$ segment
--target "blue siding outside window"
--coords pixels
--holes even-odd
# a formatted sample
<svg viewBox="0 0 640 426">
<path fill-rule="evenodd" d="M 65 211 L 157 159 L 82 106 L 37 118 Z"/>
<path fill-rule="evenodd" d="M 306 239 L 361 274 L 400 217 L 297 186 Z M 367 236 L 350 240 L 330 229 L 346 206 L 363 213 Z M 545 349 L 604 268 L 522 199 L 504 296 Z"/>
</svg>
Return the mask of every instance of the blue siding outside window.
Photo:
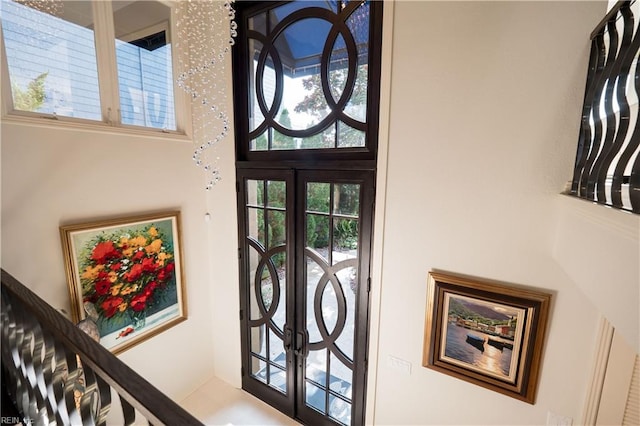
<svg viewBox="0 0 640 426">
<path fill-rule="evenodd" d="M 7 0 L 2 0 L 2 23 L 5 46 L 14 102 L 16 98 L 16 87 L 25 92 L 29 83 L 43 73 L 47 73 L 44 82 L 45 98 L 43 104 L 35 111 L 50 114 L 94 120 L 100 120 L 101 116 L 94 37 L 94 31 Z"/>
<path fill-rule="evenodd" d="M 161 47 L 151 51 L 117 40 L 116 45 L 121 112 L 123 124 L 128 124 L 172 130 L 176 129 L 172 83 L 173 79 L 171 69 L 171 48 L 170 44 Z"/>
<path fill-rule="evenodd" d="M 44 86 L 45 100 L 33 111 L 44 113 L 100 121 L 102 117 L 98 80 L 94 31 L 63 19 L 46 14 L 9 0 L 0 0 L 3 33 L 15 108 L 20 109 L 15 100 L 18 92 L 25 93 L 31 82 L 45 72 Z M 171 46 L 167 44 L 151 51 L 116 39 L 115 43 L 120 101 L 120 111 L 122 124 L 173 130 L 177 129 L 174 104 Z"/>
</svg>

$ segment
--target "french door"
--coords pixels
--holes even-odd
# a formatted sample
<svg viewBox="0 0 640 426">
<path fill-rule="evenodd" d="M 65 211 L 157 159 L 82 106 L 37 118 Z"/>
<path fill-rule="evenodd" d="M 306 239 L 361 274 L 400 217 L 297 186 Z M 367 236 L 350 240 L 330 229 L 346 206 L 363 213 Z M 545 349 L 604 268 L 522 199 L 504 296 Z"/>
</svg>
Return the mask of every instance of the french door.
<svg viewBox="0 0 640 426">
<path fill-rule="evenodd" d="M 369 304 L 369 280 L 378 126 L 382 16 L 383 2 L 366 0 L 297 0 L 293 1 L 236 2 L 238 33 L 233 50 L 234 115 L 238 196 L 243 388 L 285 413 L 307 424 L 355 425 L 364 424 Z"/>
<path fill-rule="evenodd" d="M 241 306 L 243 368 L 242 387 L 287 414 L 307 424 L 362 424 L 364 419 L 364 410 L 369 299 L 369 268 L 374 190 L 374 175 L 373 171 L 316 170 L 238 169 L 240 226 Z"/>
</svg>

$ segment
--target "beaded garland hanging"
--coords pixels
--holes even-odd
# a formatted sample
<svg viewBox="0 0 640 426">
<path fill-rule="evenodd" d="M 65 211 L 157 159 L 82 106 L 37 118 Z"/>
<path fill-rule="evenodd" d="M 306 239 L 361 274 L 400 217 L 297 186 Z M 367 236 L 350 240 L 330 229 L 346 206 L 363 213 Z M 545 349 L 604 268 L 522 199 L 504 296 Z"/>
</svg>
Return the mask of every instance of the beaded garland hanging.
<svg viewBox="0 0 640 426">
<path fill-rule="evenodd" d="M 205 171 L 206 189 L 211 189 L 221 178 L 218 164 L 219 158 L 216 154 L 216 146 L 227 136 L 230 126 L 226 105 L 227 101 L 226 91 L 227 65 L 234 40 L 237 34 L 233 1 L 209 0 L 179 0 L 173 9 L 177 35 L 173 38 L 178 66 L 181 71 L 177 78 L 177 85 L 188 94 L 192 105 L 193 140 L 196 147 L 192 160 Z M 61 16 L 63 9 L 63 2 L 59 0 L 13 0 L 16 2 L 50 15 Z"/>
<path fill-rule="evenodd" d="M 177 34 L 175 41 L 178 62 L 181 72 L 177 79 L 178 86 L 187 92 L 192 105 L 193 138 L 196 148 L 192 158 L 196 165 L 203 168 L 206 176 L 206 190 L 210 189 L 221 180 L 216 147 L 228 134 L 230 126 L 226 105 L 227 101 L 226 69 L 236 32 L 235 12 L 233 2 L 212 0 L 186 0 L 178 2 L 174 9 Z"/>
</svg>

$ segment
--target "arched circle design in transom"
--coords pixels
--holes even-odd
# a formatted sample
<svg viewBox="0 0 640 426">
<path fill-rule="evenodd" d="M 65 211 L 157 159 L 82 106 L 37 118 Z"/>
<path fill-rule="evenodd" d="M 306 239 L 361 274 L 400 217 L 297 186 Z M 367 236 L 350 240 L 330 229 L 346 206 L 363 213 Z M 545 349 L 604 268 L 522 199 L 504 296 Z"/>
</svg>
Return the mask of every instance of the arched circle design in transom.
<svg viewBox="0 0 640 426">
<path fill-rule="evenodd" d="M 365 7 L 360 1 L 349 4 L 338 13 L 319 7 L 310 7 L 295 11 L 276 24 L 274 28 L 267 34 L 257 31 L 248 31 L 247 35 L 249 39 L 254 41 L 253 46 L 262 46 L 251 55 L 256 61 L 255 82 L 255 100 L 262 121 L 251 126 L 249 138 L 253 140 L 270 128 L 287 137 L 304 138 L 319 134 L 338 122 L 360 131 L 366 131 L 366 123 L 356 118 L 349 112 L 347 107 L 353 99 L 358 71 L 359 51 L 353 30 L 348 23 L 359 7 Z M 284 77 L 287 71 L 291 72 L 287 63 L 291 62 L 290 53 L 283 50 L 292 33 L 296 32 L 311 21 L 315 21 L 313 27 L 317 29 L 313 36 L 323 38 L 323 45 L 318 64 L 313 65 L 320 68 L 320 95 L 314 99 L 318 121 L 302 124 L 289 122 L 282 118 L 283 110 L 283 98 L 287 89 Z M 339 60 L 346 65 L 346 80 L 331 84 L 331 64 Z M 273 97 L 268 99 L 264 94 L 273 90 Z M 266 79 L 267 69 L 271 72 Z M 267 88 L 268 84 L 275 87 Z M 340 49 L 340 55 L 335 53 Z"/>
</svg>

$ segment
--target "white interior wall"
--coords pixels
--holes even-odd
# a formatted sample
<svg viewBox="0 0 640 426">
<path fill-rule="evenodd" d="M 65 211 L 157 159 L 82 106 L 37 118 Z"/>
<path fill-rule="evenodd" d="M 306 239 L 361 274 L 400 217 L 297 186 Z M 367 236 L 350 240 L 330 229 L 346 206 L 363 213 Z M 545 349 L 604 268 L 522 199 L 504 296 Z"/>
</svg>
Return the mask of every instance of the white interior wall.
<svg viewBox="0 0 640 426">
<path fill-rule="evenodd" d="M 169 396 L 180 400 L 213 375 L 213 332 L 209 268 L 210 254 L 204 215 L 207 208 L 203 176 L 190 159 L 194 148 L 189 141 L 157 139 L 46 127 L 27 126 L 2 122 L 2 267 L 34 291 L 52 306 L 70 311 L 70 298 L 66 280 L 59 231 L 59 225 L 110 217 L 177 209 L 181 211 L 184 274 L 187 296 L 188 319 L 124 352 L 118 357 Z"/>
<path fill-rule="evenodd" d="M 575 283 L 577 283 L 590 300 L 616 329 L 616 334 L 623 338 L 636 353 L 640 352 L 640 216 L 618 211 L 570 197 L 557 197 L 557 220 L 553 256 Z"/>
<path fill-rule="evenodd" d="M 548 411 L 578 420 L 581 415 L 599 310 L 553 254 L 559 217 L 558 194 L 571 177 L 589 50 L 588 34 L 604 15 L 605 3 L 549 2 L 400 2 L 395 5 L 386 201 L 375 408 L 375 424 L 545 424 Z M 434 268 L 550 290 L 554 295 L 536 405 L 531 405 L 421 367 L 427 274 Z M 391 356 L 411 362 L 410 375 L 392 368 L 388 361 Z M 614 247 L 595 268 L 608 269 L 607 260 L 621 254 L 624 247 Z M 637 265 L 630 263 L 621 272 L 628 290 Z M 582 248 L 574 243 L 565 249 L 578 251 Z"/>
<path fill-rule="evenodd" d="M 214 355 L 214 371 L 216 376 L 239 388 L 241 387 L 241 345 L 240 341 L 239 298 L 238 234 L 235 177 L 235 160 L 233 136 L 229 136 L 218 149 L 220 170 L 222 179 L 208 194 L 207 206 L 212 218 L 209 227 L 210 249 L 210 258 L 212 298 L 210 305 L 213 317 Z"/>
</svg>

